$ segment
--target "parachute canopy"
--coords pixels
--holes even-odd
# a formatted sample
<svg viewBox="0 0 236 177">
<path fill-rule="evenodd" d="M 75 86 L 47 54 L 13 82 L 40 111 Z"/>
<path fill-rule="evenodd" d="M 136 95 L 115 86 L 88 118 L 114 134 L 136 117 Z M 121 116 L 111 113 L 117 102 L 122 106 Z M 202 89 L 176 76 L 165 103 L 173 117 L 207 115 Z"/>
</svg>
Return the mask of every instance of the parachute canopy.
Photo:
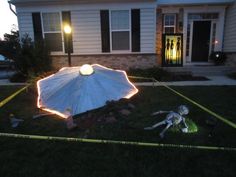
<svg viewBox="0 0 236 177">
<path fill-rule="evenodd" d="M 87 65 L 83 66 L 73 67 L 67 67 L 63 68 L 56 73 L 48 77 L 42 79 L 37 82 L 38 92 L 38 101 L 37 106 L 42 109 L 56 114 L 64 118 L 68 117 L 66 111 L 70 110 L 72 115 L 78 114 L 101 107 L 105 105 L 107 101 L 116 101 L 122 98 L 129 98 L 138 92 L 138 89 L 129 81 L 125 71 L 118 70 L 114 70 L 94 63 L 91 67 Z"/>
</svg>

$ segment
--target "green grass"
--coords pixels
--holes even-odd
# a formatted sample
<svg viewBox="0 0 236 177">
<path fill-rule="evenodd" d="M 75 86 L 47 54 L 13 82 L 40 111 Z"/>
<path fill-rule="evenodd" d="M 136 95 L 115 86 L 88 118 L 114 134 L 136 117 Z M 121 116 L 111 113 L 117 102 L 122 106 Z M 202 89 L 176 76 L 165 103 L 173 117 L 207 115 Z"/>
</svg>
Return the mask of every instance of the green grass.
<svg viewBox="0 0 236 177">
<path fill-rule="evenodd" d="M 9 177 L 33 176 L 36 177 L 42 176 L 46 177 L 99 176 L 145 176 L 149 177 L 156 176 L 178 176 L 185 177 L 189 176 L 193 177 L 206 176 L 210 177 L 235 176 L 236 152 L 212 151 L 205 150 L 162 148 L 140 147 L 124 145 L 91 144 L 85 143 L 30 140 L 7 138 L 0 137 L 0 176 Z M 0 109 L 0 132 L 21 133 L 30 134 L 60 136 L 73 137 L 85 137 L 85 133 L 90 138 L 95 138 L 149 142 L 200 145 L 219 146 L 236 147 L 236 143 L 235 139 L 236 133 L 235 129 L 215 119 L 210 115 L 179 97 L 162 87 L 139 87 L 140 92 L 129 101 L 137 107 L 128 117 L 116 115 L 118 121 L 114 124 L 96 124 L 89 129 L 89 133 L 82 129 L 78 129 L 74 131 L 67 131 L 65 127 L 65 121 L 55 116 L 50 116 L 34 120 L 33 121 L 32 116 L 37 113 L 36 104 L 36 92 L 32 89 L 19 95 L 13 100 Z M 206 87 L 172 87 L 219 114 L 234 122 L 236 115 L 235 109 L 236 105 L 236 87 L 227 86 L 217 87 L 210 86 Z M 198 131 L 195 133 L 182 133 L 179 131 L 167 131 L 166 135 L 164 139 L 159 139 L 159 133 L 163 127 L 158 128 L 152 131 L 144 131 L 143 128 L 164 119 L 165 115 L 155 116 L 157 117 L 150 116 L 151 113 L 160 110 L 175 110 L 181 103 L 189 106 L 190 112 L 187 118 L 192 127 L 197 126 Z M 14 113 L 16 116 L 25 120 L 17 129 L 11 129 L 8 118 L 10 113 Z M 18 88 L 12 87 L 0 87 L 0 92 L 1 100 L 14 92 Z M 214 128 L 207 123 L 213 120 L 217 123 Z M 97 116 L 100 113 L 98 109 Z"/>
</svg>

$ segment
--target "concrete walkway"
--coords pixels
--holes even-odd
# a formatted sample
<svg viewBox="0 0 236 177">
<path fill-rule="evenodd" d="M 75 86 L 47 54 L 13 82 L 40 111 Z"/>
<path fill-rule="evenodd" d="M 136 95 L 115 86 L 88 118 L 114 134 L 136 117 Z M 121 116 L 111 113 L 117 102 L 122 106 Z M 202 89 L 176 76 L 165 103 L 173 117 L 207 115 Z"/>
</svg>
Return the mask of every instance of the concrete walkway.
<svg viewBox="0 0 236 177">
<path fill-rule="evenodd" d="M 236 80 L 231 79 L 226 76 L 207 76 L 208 80 L 209 79 L 211 80 L 201 81 L 184 81 L 166 82 L 154 83 L 154 85 L 153 84 L 153 82 L 147 82 L 139 83 L 135 83 L 136 86 L 162 86 L 160 85 L 164 84 L 170 86 L 222 86 L 226 85 L 231 86 L 236 86 Z"/>
<path fill-rule="evenodd" d="M 145 82 L 133 83 L 137 86 L 161 86 L 161 84 L 164 84 L 170 86 L 222 86 L 226 85 L 231 86 L 236 86 L 236 80 L 231 79 L 226 76 L 207 76 L 208 80 L 209 79 L 211 80 L 201 81 L 184 81 L 166 82 L 155 83 L 151 82 Z M 12 83 L 7 79 L 0 79 L 0 86 L 7 85 L 26 85 L 26 83 Z"/>
<path fill-rule="evenodd" d="M 20 85 L 25 85 L 28 83 L 13 83 L 11 82 L 7 79 L 0 79 L 0 86 L 7 86 Z"/>
</svg>

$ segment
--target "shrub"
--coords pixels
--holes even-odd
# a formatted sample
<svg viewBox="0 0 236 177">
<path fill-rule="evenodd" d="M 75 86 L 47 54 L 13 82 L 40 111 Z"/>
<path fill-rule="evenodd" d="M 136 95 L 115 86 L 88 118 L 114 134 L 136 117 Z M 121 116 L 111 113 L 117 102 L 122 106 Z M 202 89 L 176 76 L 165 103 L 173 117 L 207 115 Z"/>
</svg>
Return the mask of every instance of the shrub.
<svg viewBox="0 0 236 177">
<path fill-rule="evenodd" d="M 154 78 L 158 80 L 165 80 L 166 78 L 170 78 L 171 76 L 172 75 L 168 72 L 158 67 L 151 67 L 153 68 L 143 69 L 131 69 L 126 73 L 130 76 L 137 76 L 141 77 Z M 143 81 L 142 79 L 141 81 Z"/>
<path fill-rule="evenodd" d="M 11 77 L 9 81 L 16 82 L 23 82 L 27 80 L 31 80 L 39 75 L 44 72 L 47 72 L 51 70 L 51 62 L 50 53 L 44 41 L 44 40 L 33 42 L 29 36 L 25 34 L 24 38 L 22 38 L 20 47 L 17 52 L 17 54 L 15 60 L 15 67 L 17 72 L 18 73 Z"/>
<path fill-rule="evenodd" d="M 32 75 L 37 75 L 41 73 L 42 72 L 49 71 L 51 68 L 51 61 L 48 48 L 46 46 L 44 41 L 32 42 L 31 38 L 26 35 L 22 40 L 22 44 L 17 58 L 16 59 L 16 66 L 19 71 L 20 72 L 25 75 L 28 76 L 31 74 Z"/>
<path fill-rule="evenodd" d="M 215 64 L 216 65 L 223 65 L 224 64 L 226 60 L 226 56 L 224 52 L 216 51 L 217 52 L 212 52 L 210 56 L 210 58 Z"/>
</svg>

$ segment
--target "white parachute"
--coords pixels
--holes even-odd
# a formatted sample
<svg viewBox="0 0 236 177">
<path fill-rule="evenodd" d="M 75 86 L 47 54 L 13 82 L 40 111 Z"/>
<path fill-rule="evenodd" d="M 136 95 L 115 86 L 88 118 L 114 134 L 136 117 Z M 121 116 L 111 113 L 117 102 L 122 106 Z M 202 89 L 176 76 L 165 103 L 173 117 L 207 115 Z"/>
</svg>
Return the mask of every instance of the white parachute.
<svg viewBox="0 0 236 177">
<path fill-rule="evenodd" d="M 138 89 L 129 81 L 125 71 L 115 70 L 96 64 L 89 65 L 74 67 L 67 67 L 63 68 L 56 73 L 48 77 L 42 79 L 37 82 L 38 92 L 38 101 L 37 106 L 42 109 L 49 112 L 54 113 L 64 118 L 67 118 L 66 110 L 70 110 L 72 115 L 80 114 L 81 113 L 101 107 L 105 105 L 107 101 L 118 100 L 122 98 L 129 98 L 138 92 Z"/>
</svg>

